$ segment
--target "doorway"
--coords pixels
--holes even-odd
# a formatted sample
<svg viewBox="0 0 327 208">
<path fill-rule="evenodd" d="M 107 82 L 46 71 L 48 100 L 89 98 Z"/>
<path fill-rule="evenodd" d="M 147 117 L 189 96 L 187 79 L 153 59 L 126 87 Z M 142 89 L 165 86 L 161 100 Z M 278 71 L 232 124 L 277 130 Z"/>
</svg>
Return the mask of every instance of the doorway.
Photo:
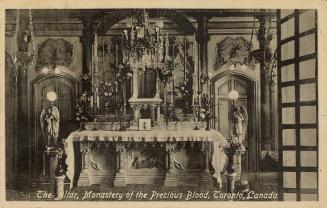
<svg viewBox="0 0 327 208">
<path fill-rule="evenodd" d="M 221 133 L 226 139 L 229 139 L 232 132 L 230 125 L 230 118 L 229 114 L 231 105 L 231 101 L 228 97 L 228 93 L 232 90 L 236 90 L 239 92 L 239 96 L 237 100 L 236 99 L 236 104 L 243 107 L 247 110 L 249 118 L 248 119 L 248 123 L 246 135 L 244 142 L 244 147 L 245 145 L 247 151 L 245 153 L 242 157 L 242 172 L 253 172 L 257 170 L 258 153 L 257 143 L 257 134 L 255 126 L 258 121 L 256 113 L 256 92 L 255 81 L 251 80 L 243 75 L 237 74 L 225 74 L 227 75 L 220 76 L 213 79 L 213 84 L 212 93 L 214 97 L 215 103 L 215 120 L 214 125 L 215 129 Z"/>
<path fill-rule="evenodd" d="M 40 75 L 43 77 L 36 78 L 32 83 L 32 115 L 32 129 L 33 135 L 31 145 L 31 153 L 32 157 L 31 166 L 33 173 L 33 182 L 38 183 L 40 175 L 44 175 L 43 170 L 43 152 L 45 149 L 45 145 L 43 135 L 41 130 L 40 121 L 40 114 L 42 109 L 49 104 L 46 94 L 51 91 L 54 91 L 58 97 L 54 104 L 58 109 L 60 113 L 59 133 L 58 142 L 63 139 L 66 139 L 72 131 L 76 130 L 75 113 L 76 97 L 78 88 L 76 80 L 70 77 L 55 75 L 44 76 Z"/>
</svg>

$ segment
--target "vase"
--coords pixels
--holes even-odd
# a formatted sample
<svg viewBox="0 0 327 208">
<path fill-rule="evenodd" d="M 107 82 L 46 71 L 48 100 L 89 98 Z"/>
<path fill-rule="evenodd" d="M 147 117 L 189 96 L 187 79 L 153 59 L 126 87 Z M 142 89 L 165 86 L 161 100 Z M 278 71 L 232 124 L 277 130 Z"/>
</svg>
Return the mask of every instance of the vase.
<svg viewBox="0 0 327 208">
<path fill-rule="evenodd" d="M 228 174 L 232 174 L 235 173 L 234 157 L 234 155 L 232 154 L 228 154 L 228 163 L 226 169 L 226 170 Z"/>
<path fill-rule="evenodd" d="M 210 129 L 210 119 L 207 119 L 206 122 L 206 129 L 205 130 L 209 131 Z"/>
<path fill-rule="evenodd" d="M 54 200 L 62 200 L 64 195 L 64 182 L 66 175 L 59 175 L 61 176 L 56 176 L 53 178 L 54 182 L 54 189 L 55 187 L 54 194 Z"/>
<path fill-rule="evenodd" d="M 79 125 L 79 131 L 81 131 L 85 130 L 85 122 L 80 122 Z"/>
</svg>

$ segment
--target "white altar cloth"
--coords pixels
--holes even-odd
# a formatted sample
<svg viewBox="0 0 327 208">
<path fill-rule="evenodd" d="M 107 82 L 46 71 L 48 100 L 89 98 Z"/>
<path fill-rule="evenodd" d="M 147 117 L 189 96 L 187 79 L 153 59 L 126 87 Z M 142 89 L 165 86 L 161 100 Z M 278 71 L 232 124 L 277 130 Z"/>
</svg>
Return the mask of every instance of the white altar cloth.
<svg viewBox="0 0 327 208">
<path fill-rule="evenodd" d="M 67 155 L 66 162 L 68 166 L 66 175 L 70 179 L 72 187 L 75 168 L 74 159 L 74 151 L 73 142 L 91 141 L 126 142 L 172 142 L 195 141 L 207 141 L 213 143 L 213 154 L 211 160 L 212 165 L 215 170 L 213 177 L 217 178 L 218 183 L 222 184 L 220 177 L 220 173 L 223 169 L 225 165 L 226 160 L 226 156 L 222 149 L 227 143 L 226 139 L 216 130 L 205 131 L 207 130 L 181 130 L 177 131 L 165 130 L 154 130 L 150 131 L 76 131 L 71 133 L 65 142 L 65 151 Z"/>
</svg>

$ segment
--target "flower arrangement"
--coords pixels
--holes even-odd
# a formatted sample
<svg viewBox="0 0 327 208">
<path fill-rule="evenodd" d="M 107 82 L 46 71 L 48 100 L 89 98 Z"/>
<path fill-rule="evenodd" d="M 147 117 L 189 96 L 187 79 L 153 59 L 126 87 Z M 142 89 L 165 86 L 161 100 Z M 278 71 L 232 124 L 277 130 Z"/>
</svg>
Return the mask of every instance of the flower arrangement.
<svg viewBox="0 0 327 208">
<path fill-rule="evenodd" d="M 82 93 L 79 99 L 79 101 L 77 105 L 76 106 L 76 121 L 79 122 L 86 122 L 91 119 L 90 105 L 90 101 L 87 92 L 83 92 L 85 93 Z"/>
<path fill-rule="evenodd" d="M 209 78 L 207 74 L 203 73 L 200 75 L 200 82 L 201 86 L 202 86 L 209 81 Z"/>
<path fill-rule="evenodd" d="M 185 81 L 175 88 L 179 91 L 181 95 L 181 99 L 176 103 L 178 107 L 182 108 L 184 114 L 190 113 L 192 110 L 192 97 L 193 93 L 192 84 L 187 78 Z"/>
<path fill-rule="evenodd" d="M 121 83 L 131 79 L 133 76 L 133 71 L 130 66 L 131 65 L 125 64 L 119 64 L 117 68 L 116 69 L 116 78 L 117 82 Z"/>
<path fill-rule="evenodd" d="M 115 94 L 114 89 L 112 82 L 106 82 L 102 81 L 99 86 L 99 95 L 103 96 L 104 100 L 105 108 L 107 113 L 109 112 L 109 108 L 112 107 L 113 107 L 115 99 L 114 98 Z"/>
<path fill-rule="evenodd" d="M 174 68 L 177 66 L 170 60 L 165 61 L 160 68 L 158 66 L 157 70 L 159 78 L 160 81 L 165 85 L 171 82 L 171 77 L 173 76 L 174 70 Z"/>
<path fill-rule="evenodd" d="M 201 95 L 201 102 L 200 115 L 199 113 L 200 120 L 205 121 L 208 123 L 211 119 L 216 118 L 214 117 L 216 116 L 212 115 L 211 108 L 211 102 L 209 94 L 206 93 Z M 207 128 L 209 128 L 209 127 L 207 123 Z"/>
<path fill-rule="evenodd" d="M 235 173 L 234 160 L 234 155 L 239 151 L 245 151 L 245 148 L 243 144 L 239 142 L 238 141 L 237 139 L 233 138 L 233 135 L 232 138 L 230 142 L 225 146 L 223 147 L 223 151 L 224 151 L 228 158 L 228 163 L 226 169 L 227 173 L 230 174 L 231 174 Z"/>
<path fill-rule="evenodd" d="M 164 117 L 167 125 L 169 121 L 178 121 L 178 119 L 175 112 L 175 108 L 174 104 L 170 103 L 166 104 L 163 103 L 161 106 L 163 110 Z"/>
<path fill-rule="evenodd" d="M 235 141 L 233 138 L 227 145 L 223 147 L 223 151 L 224 151 L 226 155 L 234 155 L 236 152 L 241 151 L 245 151 L 245 147 L 242 143 L 236 142 Z"/>
</svg>

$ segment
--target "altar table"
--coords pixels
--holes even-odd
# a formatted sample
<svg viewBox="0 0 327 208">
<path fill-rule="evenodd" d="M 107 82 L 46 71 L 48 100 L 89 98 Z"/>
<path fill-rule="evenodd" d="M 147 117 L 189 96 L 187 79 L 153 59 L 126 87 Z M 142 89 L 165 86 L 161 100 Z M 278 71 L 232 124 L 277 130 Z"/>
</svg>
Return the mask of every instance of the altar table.
<svg viewBox="0 0 327 208">
<path fill-rule="evenodd" d="M 135 144 L 137 147 L 142 144 L 144 149 L 148 145 L 157 152 L 162 148 L 165 155 L 164 169 L 160 170 L 152 168 L 143 168 L 142 170 L 150 172 L 154 171 L 158 173 L 164 174 L 164 185 L 171 186 L 176 186 L 175 151 L 178 144 L 190 145 L 192 149 L 195 143 L 199 146 L 199 149 L 202 154 L 198 156 L 203 156 L 203 164 L 201 172 L 203 180 L 212 180 L 212 177 L 216 178 L 218 183 L 221 185 L 220 173 L 223 169 L 226 162 L 226 157 L 222 149 L 227 143 L 226 139 L 217 131 L 213 130 L 208 131 L 204 130 L 181 130 L 177 131 L 167 130 L 135 131 L 76 131 L 71 133 L 65 142 L 65 151 L 67 155 L 66 162 L 68 166 L 66 173 L 71 182 L 71 189 L 76 179 L 76 172 L 80 172 L 77 185 L 90 185 L 90 180 L 95 180 L 90 177 L 91 169 L 97 174 L 94 178 L 102 178 L 102 180 L 113 177 L 115 186 L 122 186 L 126 185 L 125 173 L 125 169 L 128 165 L 126 161 L 126 151 Z M 111 148 L 115 156 L 110 155 L 107 152 L 106 161 L 102 164 L 97 166 L 96 157 L 91 158 L 90 153 L 91 147 L 96 148 Z M 76 146 L 74 152 L 74 146 L 79 142 L 79 150 L 81 153 L 81 167 L 78 171 L 75 163 L 80 160 L 76 157 Z M 211 176 L 209 169 L 209 160 L 214 168 L 214 174 Z M 210 161 L 209 148 L 211 142 L 212 146 L 212 155 Z M 111 166 L 109 160 L 113 161 L 114 167 Z M 152 163 L 157 165 L 157 160 Z M 97 152 L 104 152 L 105 149 Z"/>
</svg>

